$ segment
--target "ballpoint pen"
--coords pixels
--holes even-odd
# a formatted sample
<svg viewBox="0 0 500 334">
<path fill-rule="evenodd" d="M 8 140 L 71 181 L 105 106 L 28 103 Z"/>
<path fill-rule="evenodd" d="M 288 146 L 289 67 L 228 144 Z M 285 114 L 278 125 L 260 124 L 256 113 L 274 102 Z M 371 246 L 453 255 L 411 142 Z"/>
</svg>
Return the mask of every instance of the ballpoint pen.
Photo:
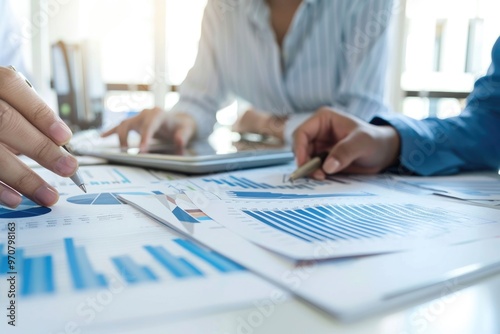
<svg viewBox="0 0 500 334">
<path fill-rule="evenodd" d="M 77 170 L 70 178 L 83 192 L 87 193 L 87 191 L 84 183 L 81 177 L 78 168 Z M 15 67 L 11 65 L 7 66 L 14 71 L 23 78 L 30 88 L 31 88 L 35 91 L 36 91 L 33 86 L 21 72 L 17 71 Z M 71 154 L 71 152 L 67 147 L 66 145 L 61 146 L 69 153 Z"/>
<path fill-rule="evenodd" d="M 328 152 L 324 152 L 314 157 L 303 165 L 297 168 L 290 176 L 288 180 L 289 182 L 293 182 L 295 180 L 306 176 L 310 174 L 319 168 L 320 168 L 324 161 L 328 155 Z"/>
</svg>

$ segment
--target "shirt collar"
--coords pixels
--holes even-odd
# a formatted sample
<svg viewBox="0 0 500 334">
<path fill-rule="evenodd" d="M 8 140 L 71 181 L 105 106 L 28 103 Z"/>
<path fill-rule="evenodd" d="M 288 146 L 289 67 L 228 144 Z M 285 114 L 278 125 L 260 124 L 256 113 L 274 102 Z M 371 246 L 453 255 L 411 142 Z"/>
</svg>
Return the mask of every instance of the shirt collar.
<svg viewBox="0 0 500 334">
<path fill-rule="evenodd" d="M 246 0 L 246 11 L 247 15 L 251 22 L 255 24 L 260 28 L 264 28 L 269 26 L 269 18 L 270 12 L 265 0 Z M 301 10 L 304 6 L 303 7 L 304 2 L 307 5 L 313 5 L 321 0 L 302 0 L 303 4 L 301 5 L 298 10 Z"/>
<path fill-rule="evenodd" d="M 267 5 L 264 0 L 246 0 L 247 6 L 246 10 L 249 20 L 253 23 L 258 27 L 262 29 L 268 26 L 269 18 L 270 12 L 269 14 L 269 9 Z"/>
</svg>

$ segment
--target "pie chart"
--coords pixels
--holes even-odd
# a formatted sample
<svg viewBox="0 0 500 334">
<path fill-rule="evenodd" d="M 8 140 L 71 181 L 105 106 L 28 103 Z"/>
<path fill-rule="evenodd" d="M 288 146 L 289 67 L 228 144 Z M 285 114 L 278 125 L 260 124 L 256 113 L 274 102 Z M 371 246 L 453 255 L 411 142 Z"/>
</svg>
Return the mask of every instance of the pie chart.
<svg viewBox="0 0 500 334">
<path fill-rule="evenodd" d="M 20 204 L 17 208 L 13 209 L 2 206 L 0 206 L 0 219 L 4 219 L 23 218 L 40 216 L 51 212 L 51 208 L 41 206 L 35 203 L 27 198 L 23 196 L 22 200 Z"/>
<path fill-rule="evenodd" d="M 133 195 L 151 195 L 151 193 L 141 192 L 121 192 L 117 193 L 97 193 L 81 195 L 74 196 L 67 198 L 67 201 L 74 204 L 83 205 L 119 205 L 124 204 L 116 197 L 122 194 Z"/>
</svg>

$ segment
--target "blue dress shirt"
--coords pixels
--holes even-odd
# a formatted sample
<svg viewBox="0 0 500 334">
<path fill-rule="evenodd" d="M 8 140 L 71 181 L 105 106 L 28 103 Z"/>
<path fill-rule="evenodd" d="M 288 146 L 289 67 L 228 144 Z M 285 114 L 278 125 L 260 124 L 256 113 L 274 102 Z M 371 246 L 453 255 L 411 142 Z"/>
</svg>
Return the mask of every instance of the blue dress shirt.
<svg viewBox="0 0 500 334">
<path fill-rule="evenodd" d="M 456 173 L 460 171 L 488 169 L 500 169 L 500 39 L 498 38 L 492 50 L 492 63 L 487 74 L 476 82 L 473 90 L 468 98 L 467 105 L 460 116 L 445 119 L 429 118 L 420 121 L 409 118 L 399 114 L 386 114 L 373 119 L 372 123 L 380 125 L 385 124 L 390 124 L 398 130 L 401 140 L 401 152 L 400 161 L 403 166 L 413 172 L 422 175 L 439 175 Z"/>
<path fill-rule="evenodd" d="M 294 129 L 321 106 L 329 106 L 369 120 L 376 114 L 386 110 L 383 101 L 386 70 L 387 48 L 387 29 L 392 13 L 401 9 L 390 0 L 303 0 L 295 14 L 280 50 L 270 23 L 270 11 L 264 0 L 209 0 L 205 9 L 197 59 L 180 88 L 180 100 L 173 108 L 172 112 L 185 112 L 194 117 L 198 126 L 198 137 L 206 137 L 214 128 L 216 111 L 228 105 L 237 98 L 247 101 L 255 108 L 280 116 L 289 115 L 285 128 L 285 139 L 289 140 Z"/>
</svg>

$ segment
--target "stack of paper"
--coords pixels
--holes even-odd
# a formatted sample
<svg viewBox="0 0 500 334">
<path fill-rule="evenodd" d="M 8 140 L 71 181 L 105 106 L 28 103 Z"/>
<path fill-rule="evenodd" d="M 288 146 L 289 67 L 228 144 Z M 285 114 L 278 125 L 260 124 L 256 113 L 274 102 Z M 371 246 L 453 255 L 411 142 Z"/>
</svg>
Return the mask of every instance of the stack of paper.
<svg viewBox="0 0 500 334">
<path fill-rule="evenodd" d="M 497 210 L 469 205 L 432 195 L 433 190 L 416 195 L 380 185 L 381 177 L 374 177 L 375 182 L 345 177 L 322 181 L 306 180 L 293 184 L 286 181 L 293 167 L 277 167 L 266 169 L 208 176 L 164 183 L 163 194 L 144 197 L 121 195 L 122 199 L 163 223 L 225 255 L 282 287 L 342 318 L 353 318 L 375 310 L 387 308 L 429 292 L 438 285 L 448 284 L 450 279 L 464 279 L 497 269 L 500 261 L 495 255 L 500 243 L 492 238 L 500 235 L 500 217 Z M 405 251 L 397 254 L 366 256 Z"/>
</svg>

